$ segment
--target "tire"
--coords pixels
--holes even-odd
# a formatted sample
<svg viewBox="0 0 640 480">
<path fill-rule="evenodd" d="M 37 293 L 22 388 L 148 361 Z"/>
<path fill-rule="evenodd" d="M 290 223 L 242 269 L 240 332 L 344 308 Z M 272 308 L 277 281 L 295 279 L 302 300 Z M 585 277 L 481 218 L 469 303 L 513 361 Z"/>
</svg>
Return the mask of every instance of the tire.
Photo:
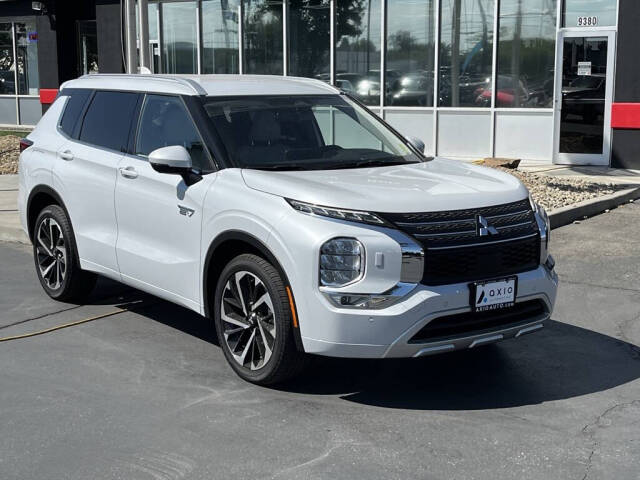
<svg viewBox="0 0 640 480">
<path fill-rule="evenodd" d="M 285 284 L 280 274 L 268 261 L 256 255 L 250 254 L 242 254 L 233 259 L 223 270 L 217 282 L 214 300 L 214 320 L 219 343 L 229 364 L 240 377 L 249 382 L 262 385 L 269 385 L 280 383 L 293 377 L 302 371 L 306 363 L 306 354 L 297 350 L 293 335 L 293 319 Z"/>
<path fill-rule="evenodd" d="M 56 205 L 51 205 L 44 208 L 36 219 L 33 236 L 33 245 L 34 261 L 38 278 L 45 292 L 52 298 L 59 301 L 77 303 L 84 301 L 94 288 L 97 277 L 94 273 L 81 270 L 74 234 L 69 220 L 64 210 Z"/>
</svg>

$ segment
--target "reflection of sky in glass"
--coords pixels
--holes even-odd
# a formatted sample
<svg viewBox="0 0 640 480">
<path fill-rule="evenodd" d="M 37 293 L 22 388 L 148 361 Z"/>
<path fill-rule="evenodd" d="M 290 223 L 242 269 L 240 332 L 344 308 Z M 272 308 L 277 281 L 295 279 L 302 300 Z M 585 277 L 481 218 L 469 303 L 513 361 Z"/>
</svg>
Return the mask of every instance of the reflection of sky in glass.
<svg viewBox="0 0 640 480">
<path fill-rule="evenodd" d="M 229 0 L 227 9 L 223 12 L 222 6 L 220 0 L 206 0 L 202 2 L 202 22 L 203 28 L 202 37 L 202 43 L 204 48 L 223 47 L 237 47 L 238 43 L 238 27 L 237 18 L 239 0 Z"/>
<path fill-rule="evenodd" d="M 388 33 L 396 33 L 400 31 L 408 31 L 417 43 L 424 44 L 429 38 L 429 33 L 424 26 L 429 24 L 426 13 L 433 9 L 429 8 L 429 3 L 435 3 L 435 0 L 403 0 L 401 8 L 395 7 L 393 1 L 389 3 L 387 10 L 387 27 Z M 416 14 L 416 12 L 421 12 L 421 14 Z"/>
<path fill-rule="evenodd" d="M 577 18 L 581 16 L 596 16 L 598 19 L 598 26 L 609 26 L 616 25 L 616 13 L 617 7 L 616 0 L 566 0 L 565 5 L 565 26 L 570 27 L 577 26 Z M 637 2 L 639 0 L 629 0 Z"/>
<path fill-rule="evenodd" d="M 165 44 L 183 42 L 189 43 L 195 45 L 196 35 L 196 2 L 186 2 L 182 3 L 167 3 L 162 5 L 164 42 Z"/>
<path fill-rule="evenodd" d="M 521 39 L 555 38 L 556 26 L 556 0 L 520 0 L 521 24 Z M 515 24 L 518 16 L 518 0 L 502 0 L 500 7 L 500 16 L 501 22 L 507 22 L 511 25 Z M 513 33 L 511 27 L 509 33 Z"/>
<path fill-rule="evenodd" d="M 461 9 L 462 15 L 460 23 L 460 51 L 464 51 L 473 49 L 481 38 L 485 26 L 491 36 L 493 29 L 493 13 L 494 5 L 492 0 L 461 0 Z M 452 14 L 453 14 L 455 0 L 442 0 L 441 13 L 441 28 L 440 33 L 443 44 L 450 44 L 453 24 Z"/>
</svg>

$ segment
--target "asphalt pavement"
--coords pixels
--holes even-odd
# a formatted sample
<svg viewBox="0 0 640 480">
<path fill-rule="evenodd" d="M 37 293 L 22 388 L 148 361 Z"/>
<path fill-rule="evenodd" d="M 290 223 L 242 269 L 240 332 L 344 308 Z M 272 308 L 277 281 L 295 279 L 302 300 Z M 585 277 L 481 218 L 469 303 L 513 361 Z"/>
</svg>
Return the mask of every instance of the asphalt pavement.
<svg viewBox="0 0 640 480">
<path fill-rule="evenodd" d="M 640 479 L 640 203 L 553 231 L 552 246 L 562 284 L 553 318 L 540 333 L 480 349 L 413 360 L 375 361 L 317 359 L 301 379 L 275 389 L 247 385 L 233 374 L 216 342 L 211 322 L 180 307 L 103 280 L 88 305 L 61 304 L 48 299 L 37 282 L 29 246 L 0 242 L 0 337 L 23 334 L 113 311 L 119 306 L 131 311 L 30 338 L 0 343 L 0 475 L 1 479 L 332 479 Z"/>
</svg>

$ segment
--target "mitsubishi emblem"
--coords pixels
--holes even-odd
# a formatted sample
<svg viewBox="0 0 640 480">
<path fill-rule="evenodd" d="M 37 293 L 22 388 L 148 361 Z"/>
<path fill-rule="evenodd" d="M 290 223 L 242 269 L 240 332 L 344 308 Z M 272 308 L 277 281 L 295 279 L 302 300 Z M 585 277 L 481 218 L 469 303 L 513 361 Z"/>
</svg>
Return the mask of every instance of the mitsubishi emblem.
<svg viewBox="0 0 640 480">
<path fill-rule="evenodd" d="M 477 235 L 482 237 L 483 236 L 496 235 L 500 232 L 493 226 L 489 224 L 487 220 L 481 215 L 476 215 Z"/>
</svg>

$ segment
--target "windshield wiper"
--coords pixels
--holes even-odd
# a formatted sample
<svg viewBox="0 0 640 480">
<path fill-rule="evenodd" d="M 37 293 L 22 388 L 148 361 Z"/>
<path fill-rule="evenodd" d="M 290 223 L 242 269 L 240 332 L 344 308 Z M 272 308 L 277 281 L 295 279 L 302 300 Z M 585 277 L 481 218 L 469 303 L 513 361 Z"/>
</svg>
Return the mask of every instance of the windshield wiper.
<svg viewBox="0 0 640 480">
<path fill-rule="evenodd" d="M 350 162 L 338 165 L 331 168 L 340 168 L 342 169 L 355 168 L 374 167 L 385 166 L 402 165 L 407 164 L 420 163 L 418 162 L 395 159 L 368 159 L 354 162 Z"/>
<path fill-rule="evenodd" d="M 263 170 L 274 171 L 282 171 L 293 170 L 297 171 L 304 170 L 309 170 L 308 166 L 304 166 L 299 164 L 295 164 L 279 164 L 259 166 L 249 166 L 243 167 L 249 169 Z"/>
</svg>

